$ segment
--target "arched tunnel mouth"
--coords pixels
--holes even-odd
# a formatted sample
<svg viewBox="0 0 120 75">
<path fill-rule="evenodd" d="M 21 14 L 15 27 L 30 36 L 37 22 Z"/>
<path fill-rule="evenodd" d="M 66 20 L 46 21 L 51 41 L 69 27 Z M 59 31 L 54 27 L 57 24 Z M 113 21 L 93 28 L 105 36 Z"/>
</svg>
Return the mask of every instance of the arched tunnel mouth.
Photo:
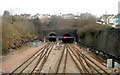
<svg viewBox="0 0 120 75">
<path fill-rule="evenodd" d="M 56 42 L 56 34 L 54 33 L 50 33 L 49 36 L 49 41 L 52 42 Z"/>
<path fill-rule="evenodd" d="M 69 34 L 64 34 L 62 37 L 62 42 L 67 43 L 73 43 L 74 42 L 74 38 Z"/>
</svg>

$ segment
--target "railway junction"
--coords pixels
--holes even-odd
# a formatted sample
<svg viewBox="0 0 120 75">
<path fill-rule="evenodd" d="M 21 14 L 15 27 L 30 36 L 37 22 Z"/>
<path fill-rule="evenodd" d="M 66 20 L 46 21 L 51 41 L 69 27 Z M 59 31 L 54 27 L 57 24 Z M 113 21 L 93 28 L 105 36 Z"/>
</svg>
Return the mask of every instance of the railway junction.
<svg viewBox="0 0 120 75">
<path fill-rule="evenodd" d="M 49 43 L 44 43 L 44 47 L 43 45 L 41 45 L 42 47 L 35 53 L 22 63 L 17 66 L 9 72 L 9 75 L 13 75 L 16 74 L 21 75 L 27 73 L 30 75 L 34 74 L 45 73 L 49 74 L 53 73 L 57 74 L 55 73 L 65 73 L 63 74 L 72 73 L 76 73 L 82 75 L 91 75 L 95 74 L 100 75 L 111 75 L 115 74 L 116 75 L 111 68 L 107 68 L 105 63 L 103 62 L 101 62 L 93 58 L 94 57 L 90 55 L 89 52 L 88 52 L 82 48 L 79 48 L 76 44 L 70 43 L 63 43 L 51 42 L 47 42 Z"/>
</svg>

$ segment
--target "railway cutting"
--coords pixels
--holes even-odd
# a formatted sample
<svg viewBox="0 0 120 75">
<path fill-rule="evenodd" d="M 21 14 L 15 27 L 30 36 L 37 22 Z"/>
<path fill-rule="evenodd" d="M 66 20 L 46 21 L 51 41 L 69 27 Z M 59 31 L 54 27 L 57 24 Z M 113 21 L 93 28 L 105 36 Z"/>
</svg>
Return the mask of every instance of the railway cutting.
<svg viewBox="0 0 120 75">
<path fill-rule="evenodd" d="M 104 65 L 100 62 L 91 57 L 87 51 L 83 49 L 78 47 L 76 44 L 70 43 L 59 43 L 58 45 L 58 42 L 48 42 L 35 53 L 31 56 L 25 61 L 18 66 L 15 67 L 9 74 L 9 75 L 13 75 L 16 74 L 21 75 L 27 73 L 30 75 L 44 73 L 56 73 L 54 74 L 61 73 L 65 74 L 70 73 L 80 73 L 82 75 L 89 75 L 96 74 L 103 75 L 101 74 L 105 75 L 109 75 L 115 73 L 111 70 L 113 69 L 107 68 L 105 64 Z"/>
</svg>

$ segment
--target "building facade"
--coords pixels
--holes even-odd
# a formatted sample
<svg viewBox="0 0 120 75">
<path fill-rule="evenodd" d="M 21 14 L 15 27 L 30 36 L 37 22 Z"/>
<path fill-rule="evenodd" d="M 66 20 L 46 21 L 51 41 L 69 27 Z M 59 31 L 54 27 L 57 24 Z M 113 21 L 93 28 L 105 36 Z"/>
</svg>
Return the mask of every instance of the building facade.
<svg viewBox="0 0 120 75">
<path fill-rule="evenodd" d="M 119 25 L 120 23 L 120 0 L 118 3 L 118 13 Z"/>
<path fill-rule="evenodd" d="M 113 14 L 109 15 L 104 15 L 100 17 L 100 21 L 102 24 L 109 25 L 115 27 L 118 23 L 119 25 L 118 19 L 118 15 L 114 15 Z"/>
</svg>

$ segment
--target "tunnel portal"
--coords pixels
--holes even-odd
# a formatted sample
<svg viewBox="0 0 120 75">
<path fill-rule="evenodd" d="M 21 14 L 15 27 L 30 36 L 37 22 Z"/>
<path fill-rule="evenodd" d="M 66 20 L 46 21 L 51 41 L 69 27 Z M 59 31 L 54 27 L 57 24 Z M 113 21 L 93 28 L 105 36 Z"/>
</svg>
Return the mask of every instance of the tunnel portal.
<svg viewBox="0 0 120 75">
<path fill-rule="evenodd" d="M 64 34 L 62 38 L 62 42 L 67 43 L 73 43 L 74 42 L 74 38 L 69 34 Z"/>
<path fill-rule="evenodd" d="M 49 41 L 51 42 L 55 42 L 56 40 L 56 34 L 54 33 L 50 33 L 49 36 Z"/>
<path fill-rule="evenodd" d="M 51 42 L 61 41 L 65 43 L 72 43 L 77 41 L 77 38 L 76 31 L 77 33 L 76 29 L 46 29 L 42 30 L 42 32 L 44 37 L 44 41 Z"/>
</svg>

